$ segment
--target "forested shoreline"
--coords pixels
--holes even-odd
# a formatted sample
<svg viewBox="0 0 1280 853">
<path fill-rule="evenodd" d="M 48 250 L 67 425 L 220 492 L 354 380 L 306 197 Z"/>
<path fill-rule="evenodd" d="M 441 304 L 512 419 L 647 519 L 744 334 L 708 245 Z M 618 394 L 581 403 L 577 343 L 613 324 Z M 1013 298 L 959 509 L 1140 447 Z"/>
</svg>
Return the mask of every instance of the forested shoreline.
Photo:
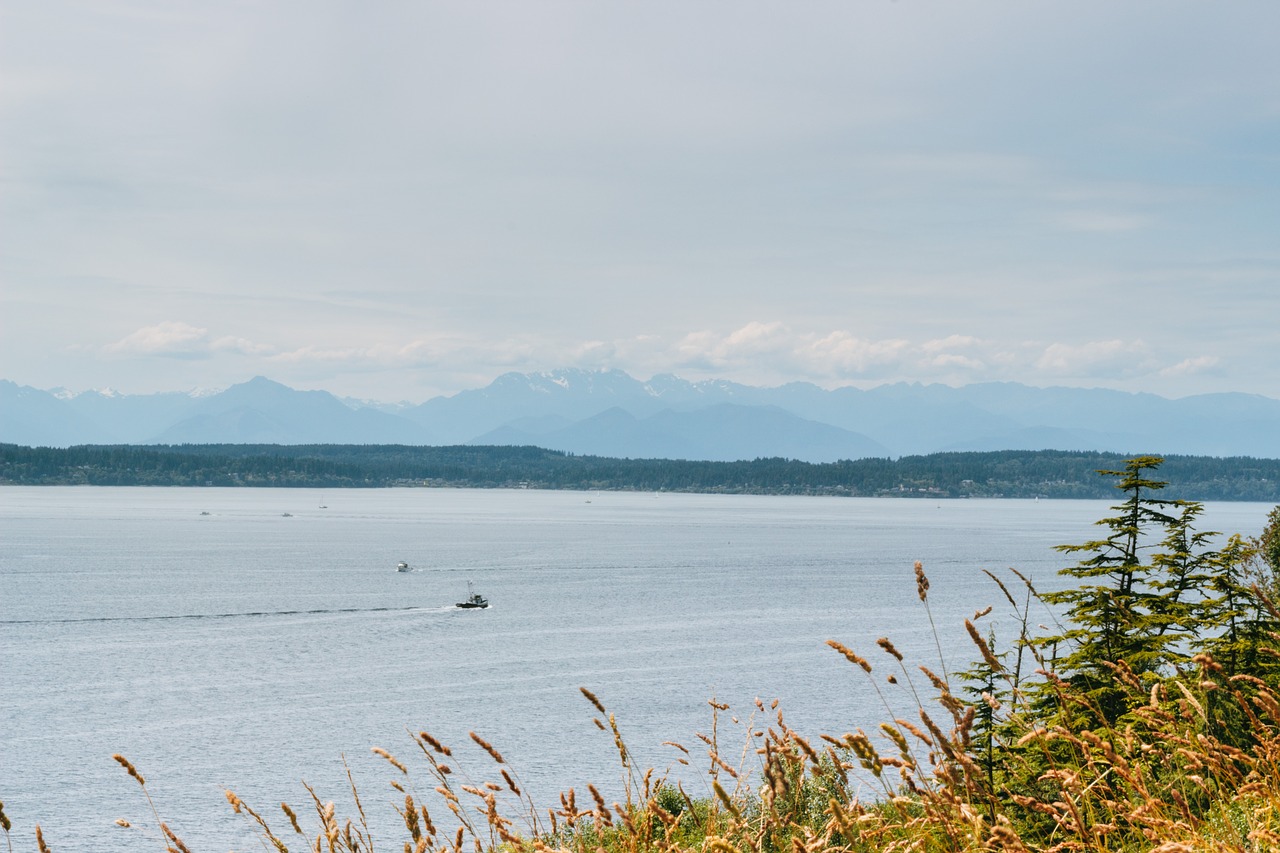
<svg viewBox="0 0 1280 853">
<path fill-rule="evenodd" d="M 534 447 L 363 445 L 186 445 L 31 447 L 0 444 L 0 485 L 193 486 L 367 488 L 412 487 L 515 488 L 954 498 L 976 497 L 1108 499 L 1115 493 L 1095 472 L 1122 468 L 1126 454 L 1052 451 L 954 452 L 891 459 L 873 458 L 818 464 L 778 458 L 733 462 L 609 458 L 568 454 Z M 1170 498 L 1280 502 L 1280 460 L 1237 457 L 1168 456 L 1164 464 Z"/>
</svg>

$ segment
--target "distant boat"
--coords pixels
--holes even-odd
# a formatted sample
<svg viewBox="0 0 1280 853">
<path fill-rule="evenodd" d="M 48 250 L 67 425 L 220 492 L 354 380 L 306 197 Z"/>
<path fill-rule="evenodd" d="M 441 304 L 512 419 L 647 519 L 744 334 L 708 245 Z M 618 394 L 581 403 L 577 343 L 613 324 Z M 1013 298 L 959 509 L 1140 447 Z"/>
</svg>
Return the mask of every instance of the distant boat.
<svg viewBox="0 0 1280 853">
<path fill-rule="evenodd" d="M 408 572 L 413 571 L 411 567 L 406 561 L 402 561 L 397 564 L 396 572 Z"/>
<path fill-rule="evenodd" d="M 458 602 L 456 607 L 466 609 L 480 609 L 487 608 L 489 604 L 486 598 L 479 594 L 474 592 L 471 582 L 468 582 L 468 596 L 465 601 Z"/>
</svg>

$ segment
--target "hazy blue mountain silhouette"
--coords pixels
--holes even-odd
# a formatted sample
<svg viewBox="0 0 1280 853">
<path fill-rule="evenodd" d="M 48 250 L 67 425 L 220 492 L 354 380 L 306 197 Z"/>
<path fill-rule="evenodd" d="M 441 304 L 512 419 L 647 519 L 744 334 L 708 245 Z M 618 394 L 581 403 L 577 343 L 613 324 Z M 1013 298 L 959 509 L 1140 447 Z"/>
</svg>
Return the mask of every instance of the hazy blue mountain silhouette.
<svg viewBox="0 0 1280 853">
<path fill-rule="evenodd" d="M 85 417 L 70 408 L 67 403 L 50 392 L 16 384 L 6 380 L 0 380 L 0 441 L 27 446 L 66 446 L 90 442 L 103 433 L 96 421 Z"/>
<path fill-rule="evenodd" d="M 768 389 L 718 380 L 692 382 L 667 374 L 642 382 L 621 371 L 566 369 L 533 374 L 507 373 L 486 386 L 402 408 L 346 403 L 324 391 L 299 391 L 261 377 L 203 397 L 180 393 L 133 395 L 91 392 L 71 397 L 0 381 L 0 441 L 28 445 L 188 443 L 531 444 L 578 453 L 638 458 L 732 459 L 776 456 L 814 460 L 923 454 L 945 450 L 1057 449 L 1280 458 L 1280 399 L 1237 393 L 1199 395 L 1178 399 L 1100 389 L 1038 388 L 1012 383 L 986 383 L 960 387 L 899 383 L 865 390 L 849 387 L 830 390 L 799 382 Z"/>
<path fill-rule="evenodd" d="M 432 444 L 426 430 L 400 417 L 370 409 L 353 410 L 325 391 L 298 391 L 262 377 L 256 377 L 248 382 L 233 386 L 222 393 L 198 400 L 186 417 L 156 434 L 151 442 L 166 444 L 193 443 L 265 443 L 288 444 L 331 443 L 354 444 Z"/>
<path fill-rule="evenodd" d="M 132 444 L 153 442 L 158 429 L 177 422 L 189 416 L 198 409 L 201 398 L 179 392 L 168 392 L 155 394 L 127 396 L 92 392 L 78 395 L 67 400 L 68 405 L 85 418 L 95 423 L 113 437 L 112 443 Z"/>
<path fill-rule="evenodd" d="M 537 445 L 551 449 L 608 457 L 728 461 L 769 457 L 782 457 L 817 462 L 890 455 L 888 449 L 869 438 L 829 425 L 803 419 L 779 408 L 718 403 L 703 408 L 684 411 L 668 409 L 640 418 L 617 406 L 566 427 L 538 433 L 531 432 L 508 425 L 473 439 L 475 444 Z"/>
</svg>

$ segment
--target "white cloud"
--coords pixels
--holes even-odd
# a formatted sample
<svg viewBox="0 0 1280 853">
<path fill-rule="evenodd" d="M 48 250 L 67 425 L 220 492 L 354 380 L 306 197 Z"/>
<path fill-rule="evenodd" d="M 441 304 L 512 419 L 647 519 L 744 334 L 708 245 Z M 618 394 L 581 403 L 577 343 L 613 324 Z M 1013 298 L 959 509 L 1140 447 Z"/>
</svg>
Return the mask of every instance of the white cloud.
<svg viewBox="0 0 1280 853">
<path fill-rule="evenodd" d="M 258 344 L 243 338 L 231 336 L 225 336 L 212 341 L 209 349 L 214 352 L 231 352 L 246 355 L 267 355 L 275 351 L 272 346 L 265 344 Z"/>
<path fill-rule="evenodd" d="M 962 349 L 968 350 L 981 347 L 985 344 L 983 340 L 972 336 L 960 335 L 951 335 L 945 338 L 927 341 L 921 346 L 926 353 L 944 353 L 948 351 Z"/>
<path fill-rule="evenodd" d="M 961 370 L 969 372 L 975 372 L 980 371 L 986 367 L 985 363 L 981 360 L 962 355 L 951 353 L 944 353 L 927 360 L 926 364 L 935 369 L 948 370 Z"/>
<path fill-rule="evenodd" d="M 1034 366 L 1050 375 L 1083 377 L 1116 376 L 1127 377 L 1138 373 L 1151 372 L 1154 367 L 1147 345 L 1143 340 L 1128 341 L 1114 339 L 1102 341 L 1094 341 L 1078 344 L 1054 343 L 1046 346 Z"/>
<path fill-rule="evenodd" d="M 231 353 L 249 356 L 267 356 L 274 350 L 270 345 L 258 344 L 244 338 L 233 336 L 211 337 L 208 330 L 178 321 L 165 321 L 154 325 L 141 328 L 121 340 L 103 347 L 103 352 L 112 355 L 135 356 L 154 356 L 183 359 L 200 359 L 209 358 L 218 353 Z"/>
<path fill-rule="evenodd" d="M 922 377 L 981 370 L 985 365 L 982 352 L 994 346 L 975 337 L 958 335 L 916 342 L 905 338 L 866 339 L 844 329 L 821 332 L 797 331 L 780 322 L 754 322 L 726 334 L 707 330 L 686 335 L 663 355 L 669 362 L 664 369 L 677 372 L 683 369 L 712 370 L 757 376 L 791 376 L 812 381 L 837 381 L 899 378 L 923 371 Z M 1008 360 L 1008 355 L 995 353 L 993 360 Z"/>
<path fill-rule="evenodd" d="M 1169 366 L 1169 359 L 1151 349 L 1146 341 L 1117 339 L 1084 342 L 1000 340 L 959 334 L 921 340 L 904 337 L 866 338 L 847 330 L 798 331 L 782 323 L 755 321 L 728 333 L 705 330 L 688 334 L 666 349 L 650 345 L 643 361 L 665 372 L 694 371 L 747 381 L 798 378 L 821 383 L 884 381 L 933 381 L 954 384 L 995 381 L 1096 383 L 1105 379 L 1175 378 L 1213 371 L 1220 363 L 1213 357 L 1190 358 Z M 635 355 L 622 344 L 612 347 L 620 359 Z M 635 371 L 635 362 L 604 364 Z"/>
<path fill-rule="evenodd" d="M 104 348 L 107 353 L 144 356 L 151 355 L 186 358 L 208 356 L 210 345 L 207 329 L 195 327 L 183 322 L 166 321 L 155 325 L 141 328 L 122 339 Z"/>
<path fill-rule="evenodd" d="M 723 379 L 761 386 L 804 380 L 828 387 L 852 384 L 867 387 L 888 382 L 934 382 L 955 385 L 992 381 L 1120 387 L 1178 394 L 1199 388 L 1195 381 L 1218 376 L 1224 368 L 1221 357 L 1157 349 L 1142 339 L 1110 338 L 1090 341 L 1017 339 L 959 333 L 930 337 L 905 334 L 870 337 L 846 328 L 799 327 L 779 320 L 754 320 L 734 327 L 687 332 L 568 340 L 535 333 L 498 339 L 462 332 L 428 333 L 403 341 L 361 342 L 362 332 L 352 329 L 341 346 L 306 342 L 283 350 L 237 334 L 212 335 L 209 329 L 173 320 L 141 328 L 98 352 L 171 363 L 176 388 L 197 384 L 225 386 L 259 373 L 298 387 L 314 387 L 357 396 L 408 399 L 478 387 L 507 371 L 532 372 L 570 366 L 594 369 L 621 369 L 642 380 L 666 372 L 690 379 Z"/>
<path fill-rule="evenodd" d="M 794 361 L 807 367 L 811 374 L 845 378 L 851 378 L 878 373 L 880 369 L 887 368 L 900 364 L 911 350 L 911 344 L 904 339 L 868 340 L 860 338 L 846 331 L 834 331 L 822 336 L 802 336 L 793 344 Z"/>
<path fill-rule="evenodd" d="M 1161 377 L 1171 378 L 1200 375 L 1217 372 L 1222 360 L 1214 356 L 1199 356 L 1185 359 L 1158 372 Z"/>
</svg>

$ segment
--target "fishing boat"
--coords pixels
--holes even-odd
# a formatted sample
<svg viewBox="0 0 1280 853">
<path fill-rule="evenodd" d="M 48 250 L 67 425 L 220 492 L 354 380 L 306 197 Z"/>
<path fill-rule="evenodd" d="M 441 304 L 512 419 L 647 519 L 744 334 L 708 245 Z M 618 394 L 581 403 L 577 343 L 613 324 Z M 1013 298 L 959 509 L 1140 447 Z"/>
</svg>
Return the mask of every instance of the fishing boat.
<svg viewBox="0 0 1280 853">
<path fill-rule="evenodd" d="M 468 595 L 465 600 L 456 604 L 457 608 L 470 609 L 483 609 L 489 606 L 487 599 L 478 593 L 474 592 L 471 582 L 468 582 Z"/>
<path fill-rule="evenodd" d="M 408 572 L 413 571 L 411 567 L 406 561 L 402 561 L 398 563 L 396 571 L 399 572 Z"/>
</svg>

